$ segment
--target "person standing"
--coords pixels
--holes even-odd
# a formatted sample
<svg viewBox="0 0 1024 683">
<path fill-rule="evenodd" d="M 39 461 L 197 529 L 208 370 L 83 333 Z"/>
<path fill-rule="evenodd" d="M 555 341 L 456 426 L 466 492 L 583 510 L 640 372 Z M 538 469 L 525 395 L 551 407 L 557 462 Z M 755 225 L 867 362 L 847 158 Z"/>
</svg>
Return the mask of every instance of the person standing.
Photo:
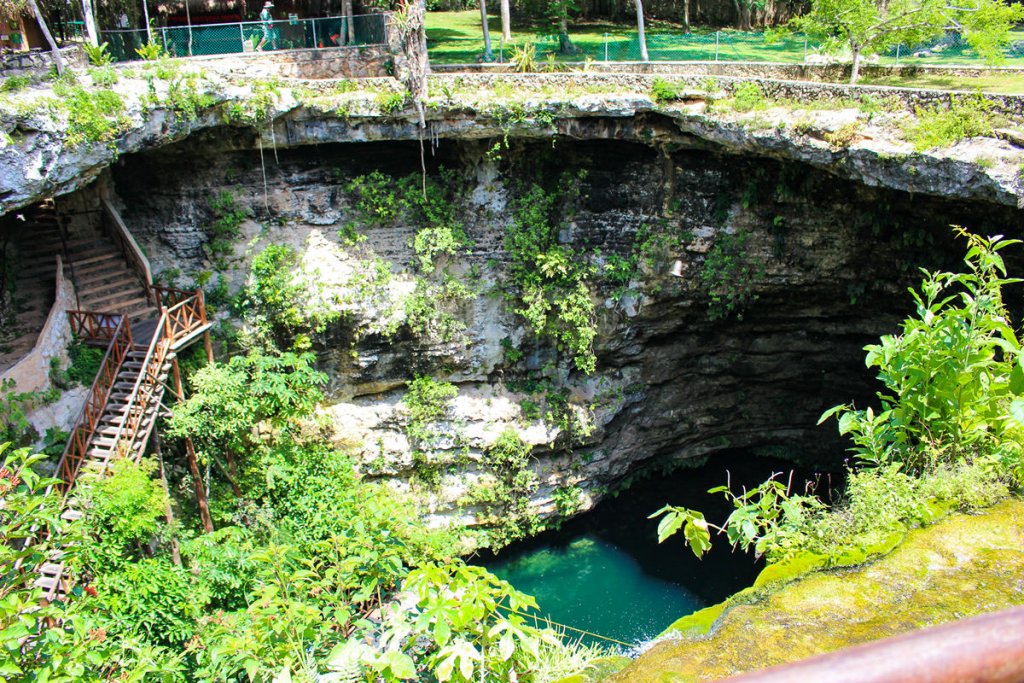
<svg viewBox="0 0 1024 683">
<path fill-rule="evenodd" d="M 273 34 L 273 19 L 271 11 L 274 6 L 271 0 L 267 0 L 259 16 L 259 19 L 262 25 L 262 37 L 255 49 L 260 52 L 268 41 L 271 43 L 271 50 L 276 50 L 276 40 Z"/>
</svg>

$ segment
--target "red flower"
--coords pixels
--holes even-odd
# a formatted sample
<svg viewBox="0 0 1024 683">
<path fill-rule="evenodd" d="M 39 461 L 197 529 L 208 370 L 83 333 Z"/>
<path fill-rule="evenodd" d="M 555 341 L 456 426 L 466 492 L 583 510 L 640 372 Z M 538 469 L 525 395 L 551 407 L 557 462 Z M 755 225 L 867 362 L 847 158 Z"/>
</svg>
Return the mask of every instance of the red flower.
<svg viewBox="0 0 1024 683">
<path fill-rule="evenodd" d="M 84 592 L 92 597 L 97 597 L 97 592 L 93 586 L 89 585 L 84 587 Z"/>
</svg>

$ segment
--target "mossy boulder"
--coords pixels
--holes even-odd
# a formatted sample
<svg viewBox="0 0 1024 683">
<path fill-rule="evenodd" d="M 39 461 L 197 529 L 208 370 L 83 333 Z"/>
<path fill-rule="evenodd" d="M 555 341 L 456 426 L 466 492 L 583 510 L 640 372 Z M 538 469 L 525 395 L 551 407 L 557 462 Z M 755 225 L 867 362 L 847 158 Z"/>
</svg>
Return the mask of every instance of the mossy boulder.
<svg viewBox="0 0 1024 683">
<path fill-rule="evenodd" d="M 858 567 L 815 572 L 781 587 L 748 589 L 742 599 L 728 602 L 718 617 L 713 607 L 676 622 L 675 632 L 609 680 L 623 683 L 707 681 L 802 659 L 830 651 L 1024 603 L 1024 502 L 1013 498 L 976 515 L 954 515 L 930 527 L 911 532 L 891 554 Z M 708 634 L 704 625 L 712 619 Z"/>
</svg>

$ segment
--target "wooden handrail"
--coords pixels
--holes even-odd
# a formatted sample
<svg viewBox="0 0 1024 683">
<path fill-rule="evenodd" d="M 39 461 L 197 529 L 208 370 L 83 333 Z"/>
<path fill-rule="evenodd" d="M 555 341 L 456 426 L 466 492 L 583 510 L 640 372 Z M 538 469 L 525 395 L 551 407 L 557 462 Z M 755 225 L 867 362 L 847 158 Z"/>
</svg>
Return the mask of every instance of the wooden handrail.
<svg viewBox="0 0 1024 683">
<path fill-rule="evenodd" d="M 139 437 L 149 432 L 141 428 L 154 397 L 161 388 L 162 369 L 176 342 L 184 340 L 207 325 L 203 294 L 201 290 L 196 290 L 179 302 L 166 308 L 161 304 L 161 314 L 138 375 L 126 402 L 124 418 L 117 429 L 109 449 L 112 456 L 123 455 L 137 462 L 143 453 Z M 106 409 L 110 394 L 125 358 L 133 348 L 131 329 L 126 317 L 120 315 L 99 371 L 57 467 L 60 477 L 58 485 L 65 501 L 77 479 L 82 463 L 86 458 L 96 429 Z M 45 595 L 46 600 L 55 600 L 61 590 L 69 592 L 70 583 L 58 554 L 54 556 L 59 564 L 52 586 Z M 108 316 L 80 311 L 68 312 L 78 315 L 82 324 L 86 324 L 91 316 Z M 38 529 L 33 528 L 25 542 L 32 545 L 40 540 Z M 103 475 L 113 458 L 107 458 L 98 474 Z M 20 559 L 15 570 L 23 565 Z M 154 296 L 159 297 L 160 292 L 154 291 Z"/>
<path fill-rule="evenodd" d="M 101 342 L 109 343 L 114 336 L 114 332 L 123 315 L 116 313 L 76 310 L 68 310 L 67 313 L 69 317 L 72 333 L 84 341 L 92 343 Z"/>
<path fill-rule="evenodd" d="M 126 226 L 117 210 L 106 197 L 101 197 L 101 202 L 104 210 L 102 215 L 109 220 L 102 222 L 111 224 L 108 231 L 119 247 L 125 258 L 142 281 L 149 296 L 149 288 L 153 286 L 153 281 L 151 267 L 147 258 Z"/>
<path fill-rule="evenodd" d="M 126 401 L 126 413 L 123 421 L 115 433 L 110 448 L 113 453 L 132 454 L 133 459 L 137 459 L 134 454 L 151 397 L 160 385 L 160 374 L 169 354 L 176 342 L 187 337 L 204 325 L 205 313 L 201 289 L 190 293 L 189 297 L 168 308 L 162 308 L 162 312 L 135 383 Z M 170 290 L 178 293 L 182 290 Z"/>
<path fill-rule="evenodd" d="M 66 494 L 76 479 L 81 463 L 85 459 L 89 444 L 105 408 L 120 368 L 132 345 L 131 329 L 125 317 L 118 315 L 118 321 L 95 379 L 57 466 L 57 470 L 62 481 L 61 490 Z"/>
</svg>

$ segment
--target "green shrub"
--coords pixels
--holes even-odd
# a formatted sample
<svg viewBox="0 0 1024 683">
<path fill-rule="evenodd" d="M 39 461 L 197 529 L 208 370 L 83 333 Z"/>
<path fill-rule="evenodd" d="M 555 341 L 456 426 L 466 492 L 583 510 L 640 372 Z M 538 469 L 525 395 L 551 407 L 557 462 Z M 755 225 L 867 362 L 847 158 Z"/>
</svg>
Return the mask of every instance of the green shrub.
<svg viewBox="0 0 1024 683">
<path fill-rule="evenodd" d="M 409 383 L 407 392 L 402 400 L 408 410 L 409 416 L 406 433 L 415 450 L 422 450 L 432 447 L 441 435 L 437 428 L 436 423 L 446 418 L 451 400 L 458 395 L 458 389 L 450 382 L 438 381 L 429 376 L 418 375 Z"/>
<path fill-rule="evenodd" d="M 659 77 L 654 79 L 652 84 L 651 95 L 652 99 L 656 102 L 664 104 L 678 99 L 680 87 L 678 84 L 669 81 Z"/>
<path fill-rule="evenodd" d="M 388 90 L 377 94 L 376 101 L 378 107 L 383 114 L 392 114 L 400 112 L 404 107 L 409 97 L 409 93 L 406 91 L 396 92 Z"/>
<path fill-rule="evenodd" d="M 938 105 L 928 108 L 917 107 L 916 118 L 904 127 L 906 137 L 918 151 L 948 146 L 967 138 L 991 136 L 999 118 L 993 112 L 993 102 L 980 94 L 964 96 L 951 95 L 949 107 Z"/>
<path fill-rule="evenodd" d="M 31 85 L 32 81 L 31 77 L 15 75 L 4 78 L 2 82 L 0 82 L 0 92 L 7 93 L 15 93 L 27 88 Z"/>
<path fill-rule="evenodd" d="M 90 68 L 88 72 L 94 86 L 99 87 L 108 88 L 117 83 L 119 79 L 117 71 L 110 67 L 105 67 L 101 68 Z"/>
<path fill-rule="evenodd" d="M 105 353 L 104 349 L 86 345 L 77 339 L 69 346 L 68 351 L 70 363 L 64 374 L 70 386 L 80 385 L 88 388 L 92 385 L 101 366 Z"/>
<path fill-rule="evenodd" d="M 513 46 L 510 61 L 515 71 L 522 73 L 534 72 L 538 70 L 536 48 L 535 44 L 531 42 L 521 46 Z"/>
<path fill-rule="evenodd" d="M 148 43 L 135 49 L 140 58 L 146 61 L 155 61 L 163 58 L 166 54 L 163 45 L 158 42 L 153 38 Z"/>
<path fill-rule="evenodd" d="M 744 112 L 764 109 L 768 107 L 769 102 L 762 89 L 759 83 L 750 81 L 746 81 L 735 84 L 732 90 L 732 108 L 737 111 Z"/>
<path fill-rule="evenodd" d="M 548 336 L 570 353 L 576 368 L 586 374 L 594 373 L 596 365 L 593 343 L 597 333 L 595 311 L 588 283 L 595 270 L 582 256 L 569 246 L 559 244 L 560 212 L 568 196 L 558 193 L 549 193 L 534 183 L 514 204 L 513 220 L 506 229 L 505 246 L 510 258 L 510 270 L 516 290 L 508 295 L 517 302 L 515 312 L 523 317 L 538 336 Z M 572 180 L 563 177 L 561 185 L 567 186 Z"/>
<path fill-rule="evenodd" d="M 762 260 L 752 258 L 748 246 L 750 232 L 740 231 L 733 233 L 720 232 L 706 256 L 700 272 L 700 277 L 710 296 L 708 312 L 708 317 L 712 320 L 722 319 L 732 315 L 742 320 L 743 311 L 757 298 L 755 291 L 757 285 L 765 278 L 765 267 Z"/>
<path fill-rule="evenodd" d="M 66 117 L 65 145 L 75 147 L 83 143 L 112 142 L 130 124 L 123 99 L 118 93 L 106 88 L 88 89 L 81 86 L 70 86 L 59 84 L 54 86 L 54 91 L 58 98 L 52 106 L 55 113 Z"/>
<path fill-rule="evenodd" d="M 113 63 L 113 57 L 108 50 L 108 43 L 106 42 L 97 45 L 93 45 L 87 41 L 81 45 L 87 56 L 89 62 L 92 66 L 101 67 L 106 67 Z"/>
</svg>

